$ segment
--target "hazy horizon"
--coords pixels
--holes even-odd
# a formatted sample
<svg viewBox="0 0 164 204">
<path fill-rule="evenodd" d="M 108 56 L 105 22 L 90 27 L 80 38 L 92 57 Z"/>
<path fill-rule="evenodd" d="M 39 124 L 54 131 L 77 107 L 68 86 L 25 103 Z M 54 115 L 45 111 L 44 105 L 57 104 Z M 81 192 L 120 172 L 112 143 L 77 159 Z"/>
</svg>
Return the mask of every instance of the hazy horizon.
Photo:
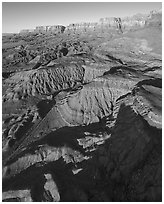
<svg viewBox="0 0 164 204">
<path fill-rule="evenodd" d="M 17 33 L 23 29 L 33 29 L 37 26 L 54 25 L 62 25 L 66 26 L 71 23 L 90 22 L 97 22 L 100 18 L 109 17 L 117 17 L 130 16 L 134 15 L 138 13 L 148 13 L 152 10 L 158 10 L 162 8 L 162 2 L 2 2 L 2 33 Z"/>
</svg>

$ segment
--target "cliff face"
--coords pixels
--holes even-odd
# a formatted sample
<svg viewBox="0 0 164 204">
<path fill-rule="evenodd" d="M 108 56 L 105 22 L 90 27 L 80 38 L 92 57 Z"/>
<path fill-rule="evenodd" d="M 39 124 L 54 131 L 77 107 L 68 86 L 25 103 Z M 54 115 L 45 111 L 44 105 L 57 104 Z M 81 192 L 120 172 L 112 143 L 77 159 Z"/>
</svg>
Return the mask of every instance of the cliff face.
<svg viewBox="0 0 164 204">
<path fill-rule="evenodd" d="M 162 21 L 161 19 L 162 17 L 161 11 L 157 12 L 155 11 L 151 11 L 150 14 L 140 14 L 140 13 L 130 17 L 125 17 L 121 18 L 117 17 L 112 17 L 102 18 L 98 21 L 100 22 L 88 22 L 74 23 L 70 24 L 67 26 L 66 27 L 61 25 L 47 26 L 39 26 L 32 30 L 33 29 L 30 29 L 22 30 L 21 33 L 26 33 L 33 32 L 42 33 L 47 32 L 56 33 L 64 33 L 62 32 L 71 33 L 95 31 L 102 30 L 100 31 L 108 30 L 113 29 L 111 28 L 122 30 L 128 30 L 132 28 L 141 27 L 151 24 L 155 25 Z"/>
<path fill-rule="evenodd" d="M 66 28 L 66 32 L 70 32 L 68 31 L 73 32 L 71 31 L 75 32 L 79 31 L 78 32 L 80 31 L 82 32 L 91 31 L 95 31 L 98 26 L 98 23 L 96 22 L 91 23 L 87 22 L 89 23 L 83 22 L 81 23 L 77 23 L 68 25 Z"/>
<path fill-rule="evenodd" d="M 100 22 L 90 23 L 81 23 L 71 24 L 65 28 L 67 32 L 70 31 L 77 32 L 81 31 L 85 32 L 90 31 L 102 30 L 101 31 L 113 29 L 118 29 L 120 28 L 125 30 L 136 27 L 144 27 L 147 19 L 152 16 L 151 15 L 137 14 L 131 17 L 125 17 L 121 18 L 117 17 L 102 18 L 98 21 Z"/>
<path fill-rule="evenodd" d="M 35 32 L 40 32 L 38 33 L 42 32 L 46 32 L 59 33 L 63 33 L 65 29 L 65 27 L 61 25 L 55 25 L 53 26 L 39 26 L 35 28 Z"/>
<path fill-rule="evenodd" d="M 33 32 L 38 33 L 46 33 L 46 32 L 59 34 L 64 32 L 65 28 L 65 26 L 59 25 L 56 25 L 52 26 L 38 26 L 34 29 L 25 29 L 20 31 L 20 33 L 28 33 L 32 32 L 33 34 Z"/>
<path fill-rule="evenodd" d="M 141 28 L 145 26 L 150 24 L 153 25 L 159 24 L 160 21 L 161 23 L 161 13 L 159 12 L 151 11 L 149 15 L 145 14 L 140 14 L 140 13 L 130 17 L 125 17 L 121 18 L 117 17 L 102 18 L 98 21 L 100 22 L 88 23 L 81 23 L 71 24 L 68 26 L 67 26 L 65 31 L 67 32 L 72 31 L 75 33 L 76 32 L 83 31 L 81 32 L 94 31 L 101 30 L 101 31 L 113 29 L 118 29 L 120 28 L 124 30 L 128 30 L 132 28 L 136 28 L 141 27 Z"/>
<path fill-rule="evenodd" d="M 67 26 L 65 31 L 68 32 L 81 32 L 96 31 L 100 30 L 103 31 L 107 30 L 116 29 L 122 28 L 126 30 L 135 27 L 144 27 L 145 25 L 146 18 L 142 17 L 138 18 L 133 17 L 131 18 L 118 18 L 113 17 L 109 18 L 102 18 L 98 21 L 100 22 L 90 23 L 81 23 L 71 24 L 68 26 Z"/>
</svg>

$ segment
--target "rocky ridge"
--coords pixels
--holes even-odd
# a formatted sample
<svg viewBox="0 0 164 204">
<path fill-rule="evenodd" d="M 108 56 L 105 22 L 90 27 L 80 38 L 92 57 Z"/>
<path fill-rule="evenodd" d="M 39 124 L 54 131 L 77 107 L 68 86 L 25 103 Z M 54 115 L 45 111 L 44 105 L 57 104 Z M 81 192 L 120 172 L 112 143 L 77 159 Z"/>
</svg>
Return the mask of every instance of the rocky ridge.
<svg viewBox="0 0 164 204">
<path fill-rule="evenodd" d="M 3 120 L 3 201 L 98 201 L 103 202 L 124 201 L 161 201 L 162 197 L 161 189 L 162 167 L 161 159 L 162 155 L 162 119 L 161 115 L 162 105 L 162 84 L 161 65 L 162 59 L 161 54 L 146 36 L 147 31 L 141 29 L 127 34 L 120 33 L 113 39 L 104 38 L 99 42 L 97 38 L 88 43 L 81 37 L 82 44 L 70 39 L 70 48 L 68 41 L 58 49 L 68 48 L 67 54 L 54 59 L 47 59 L 38 66 L 34 66 L 39 62 L 34 60 L 32 68 L 11 74 L 4 79 L 3 83 L 6 88 L 3 95 L 3 105 L 18 104 L 22 108 L 21 113 L 12 114 Z M 23 108 L 23 103 L 30 104 L 27 111 L 27 105 Z M 156 21 L 157 15 L 153 13 L 155 19 L 150 22 Z M 142 33 L 143 38 L 139 37 Z"/>
</svg>

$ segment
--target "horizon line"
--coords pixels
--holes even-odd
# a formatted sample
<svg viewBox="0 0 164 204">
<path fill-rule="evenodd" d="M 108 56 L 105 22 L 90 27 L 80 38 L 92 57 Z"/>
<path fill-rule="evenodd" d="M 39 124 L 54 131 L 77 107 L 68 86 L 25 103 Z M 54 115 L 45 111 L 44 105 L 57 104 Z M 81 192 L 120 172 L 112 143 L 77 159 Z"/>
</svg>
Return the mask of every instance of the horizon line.
<svg viewBox="0 0 164 204">
<path fill-rule="evenodd" d="M 26 30 L 36 29 L 36 27 L 45 26 L 62 26 L 66 27 L 70 25 L 70 24 L 85 23 L 90 23 L 91 21 L 86 22 L 88 21 L 83 22 L 85 21 L 80 21 L 82 22 L 70 23 L 66 25 L 57 24 L 53 25 L 37 25 L 33 27 L 35 28 L 23 28 L 21 29 L 17 32 L 2 32 L 2 34 L 18 34 L 21 32 L 19 31 Z M 138 14 L 142 14 L 145 15 L 143 14 L 147 15 L 151 13 L 153 11 L 157 12 L 161 11 L 162 13 L 162 8 L 157 9 L 159 10 L 156 9 L 152 10 L 148 13 L 139 13 L 139 12 L 135 14 L 128 16 L 123 16 L 120 18 L 132 17 Z M 114 16 L 110 17 L 112 16 L 108 17 L 101 17 L 104 18 L 114 18 Z M 98 21 L 93 21 L 93 23 L 100 22 Z M 100 17 L 99 21 L 101 19 Z"/>
</svg>

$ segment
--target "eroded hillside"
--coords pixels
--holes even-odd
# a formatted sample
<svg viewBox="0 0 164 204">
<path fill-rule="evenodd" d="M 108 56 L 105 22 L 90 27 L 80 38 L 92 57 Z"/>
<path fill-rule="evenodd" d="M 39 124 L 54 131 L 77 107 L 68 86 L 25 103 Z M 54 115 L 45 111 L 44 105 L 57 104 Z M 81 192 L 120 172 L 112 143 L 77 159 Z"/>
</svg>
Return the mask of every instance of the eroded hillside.
<svg viewBox="0 0 164 204">
<path fill-rule="evenodd" d="M 154 13 L 148 17 L 144 26 L 121 31 L 116 28 L 109 30 L 98 30 L 82 32 L 69 32 L 52 35 L 44 34 L 21 34 L 7 37 L 3 39 L 3 134 L 3 201 L 83 201 L 104 202 L 115 201 L 119 202 L 124 201 L 162 201 L 162 195 L 162 67 L 161 44 L 161 13 Z M 126 20 L 133 25 L 133 20 Z M 152 32 L 148 37 L 148 31 Z"/>
</svg>

